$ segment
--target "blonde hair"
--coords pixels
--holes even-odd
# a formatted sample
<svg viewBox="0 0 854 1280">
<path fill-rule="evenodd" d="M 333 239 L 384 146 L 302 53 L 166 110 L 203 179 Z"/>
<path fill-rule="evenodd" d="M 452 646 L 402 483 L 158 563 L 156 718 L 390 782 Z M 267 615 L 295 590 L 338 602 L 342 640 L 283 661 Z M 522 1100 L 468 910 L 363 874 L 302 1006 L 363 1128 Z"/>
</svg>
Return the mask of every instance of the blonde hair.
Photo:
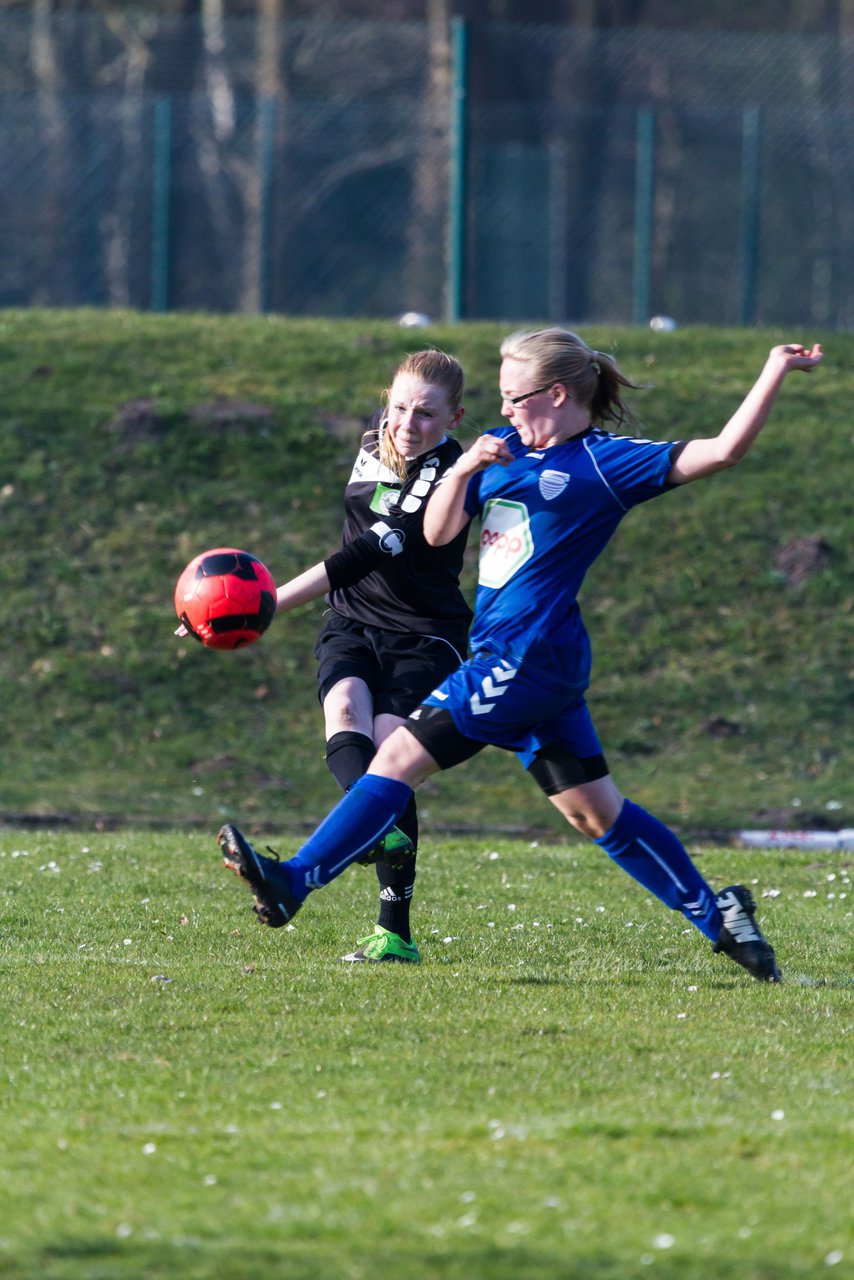
<svg viewBox="0 0 854 1280">
<path fill-rule="evenodd" d="M 635 420 L 632 411 L 620 394 L 622 388 L 640 389 L 641 385 L 633 382 L 623 375 L 612 356 L 592 348 L 573 332 L 556 327 L 533 331 L 516 331 L 504 339 L 500 348 L 501 357 L 523 361 L 531 366 L 531 383 L 536 386 L 560 382 L 570 386 L 579 404 L 588 409 L 592 423 L 612 422 L 620 427 Z"/>
<path fill-rule="evenodd" d="M 408 354 L 396 369 L 391 383 L 384 393 L 384 402 L 389 395 L 395 379 L 401 375 L 411 375 L 426 385 L 442 388 L 452 413 L 460 407 L 464 391 L 464 371 L 455 358 L 440 350 L 431 348 Z M 408 462 L 396 448 L 385 429 L 385 418 L 380 427 L 380 460 L 402 479 L 406 477 Z"/>
</svg>

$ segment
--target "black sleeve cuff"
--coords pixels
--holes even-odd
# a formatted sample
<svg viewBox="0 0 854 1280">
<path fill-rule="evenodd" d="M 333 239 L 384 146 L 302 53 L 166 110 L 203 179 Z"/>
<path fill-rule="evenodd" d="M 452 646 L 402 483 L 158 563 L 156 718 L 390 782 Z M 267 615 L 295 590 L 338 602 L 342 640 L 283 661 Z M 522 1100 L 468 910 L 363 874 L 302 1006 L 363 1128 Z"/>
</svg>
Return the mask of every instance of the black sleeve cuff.
<svg viewBox="0 0 854 1280">
<path fill-rule="evenodd" d="M 362 535 L 324 561 L 324 565 L 330 584 L 330 590 L 335 591 L 353 585 L 379 566 L 385 557 L 379 548 L 375 537 Z"/>
</svg>

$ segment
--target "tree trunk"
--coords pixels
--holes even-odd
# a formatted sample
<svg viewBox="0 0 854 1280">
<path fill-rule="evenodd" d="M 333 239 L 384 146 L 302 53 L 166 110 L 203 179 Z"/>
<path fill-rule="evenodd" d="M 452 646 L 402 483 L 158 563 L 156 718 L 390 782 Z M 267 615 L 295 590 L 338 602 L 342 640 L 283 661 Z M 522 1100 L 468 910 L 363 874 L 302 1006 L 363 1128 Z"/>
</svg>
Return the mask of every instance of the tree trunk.
<svg viewBox="0 0 854 1280">
<path fill-rule="evenodd" d="M 36 284 L 34 302 L 61 304 L 65 299 L 63 272 L 70 266 L 66 243 L 70 202 L 70 133 L 62 99 L 62 78 L 52 21 L 54 14 L 53 0 L 32 0 L 31 64 L 37 87 L 37 108 L 43 124 L 44 152 L 43 161 L 45 175 L 42 206 L 45 223 L 44 243 L 46 247 L 43 267 Z"/>
<path fill-rule="evenodd" d="M 441 306 L 442 291 L 444 286 L 449 172 L 448 142 L 451 95 L 450 0 L 428 0 L 428 78 L 418 122 L 409 226 L 405 298 L 401 298 L 401 311 L 412 310 L 434 314 Z"/>
<path fill-rule="evenodd" d="M 565 39 L 555 60 L 550 97 L 554 108 L 555 127 L 551 139 L 552 167 L 553 219 L 563 213 L 565 225 L 553 224 L 549 238 L 557 258 L 555 266 L 561 277 L 551 282 L 550 297 L 551 320 L 572 322 L 595 318 L 602 303 L 595 294 L 599 245 L 597 241 L 598 212 L 608 168 L 613 115 L 607 104 L 618 101 L 618 87 L 599 55 L 598 32 L 612 26 L 615 16 L 613 0 L 585 0 L 572 7 L 573 40 Z M 635 21 L 643 7 L 643 0 L 631 0 L 618 6 L 622 11 L 622 20 Z M 580 113 L 586 106 L 589 116 Z"/>
<path fill-rule="evenodd" d="M 242 183 L 244 210 L 244 245 L 240 289 L 240 311 L 252 312 L 264 311 L 270 302 L 267 278 L 270 228 L 268 222 L 273 149 L 271 136 L 280 108 L 286 96 L 286 79 L 280 62 L 286 29 L 286 0 L 257 0 L 256 28 L 254 158 L 249 158 Z"/>
<path fill-rule="evenodd" d="M 101 239 L 104 256 L 104 273 L 107 284 L 108 305 L 126 307 L 132 303 L 131 260 L 134 210 L 142 192 L 148 188 L 148 175 L 144 170 L 142 97 L 151 51 L 144 39 L 122 13 L 114 12 L 106 15 L 107 25 L 122 42 L 125 48 L 123 93 L 119 110 L 121 141 L 121 159 L 115 195 L 101 220 Z"/>
</svg>

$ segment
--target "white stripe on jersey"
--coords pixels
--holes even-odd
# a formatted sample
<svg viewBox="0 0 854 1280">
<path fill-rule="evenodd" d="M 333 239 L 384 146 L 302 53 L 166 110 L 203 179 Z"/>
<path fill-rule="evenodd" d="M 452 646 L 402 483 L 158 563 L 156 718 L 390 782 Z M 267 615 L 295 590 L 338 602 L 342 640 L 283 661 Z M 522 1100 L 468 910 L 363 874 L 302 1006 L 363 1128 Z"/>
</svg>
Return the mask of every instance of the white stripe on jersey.
<svg viewBox="0 0 854 1280">
<path fill-rule="evenodd" d="M 584 447 L 600 479 L 622 510 L 627 511 L 628 509 L 624 503 L 619 498 L 613 489 L 608 483 L 603 474 L 591 449 L 590 444 L 588 439 L 584 438 L 582 441 Z"/>
</svg>

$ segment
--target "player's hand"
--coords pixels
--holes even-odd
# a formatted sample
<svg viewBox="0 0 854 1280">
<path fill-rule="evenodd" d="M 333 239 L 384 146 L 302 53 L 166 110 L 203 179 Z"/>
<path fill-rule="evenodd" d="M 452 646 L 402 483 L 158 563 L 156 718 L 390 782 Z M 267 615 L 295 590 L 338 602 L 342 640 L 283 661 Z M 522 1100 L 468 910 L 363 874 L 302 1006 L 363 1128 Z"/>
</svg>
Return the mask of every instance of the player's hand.
<svg viewBox="0 0 854 1280">
<path fill-rule="evenodd" d="M 182 638 L 186 637 L 190 634 L 188 629 L 182 622 L 176 630 L 175 628 L 174 635 Z"/>
<path fill-rule="evenodd" d="M 772 349 L 769 358 L 781 364 L 786 372 L 793 370 L 801 370 L 810 373 L 823 359 L 822 345 L 817 343 L 810 347 L 795 343 L 781 345 Z"/>
<path fill-rule="evenodd" d="M 467 475 L 473 475 L 495 464 L 506 465 L 513 461 L 513 455 L 504 439 L 490 434 L 486 434 L 479 437 L 470 448 L 454 465 L 454 470 Z"/>
</svg>

